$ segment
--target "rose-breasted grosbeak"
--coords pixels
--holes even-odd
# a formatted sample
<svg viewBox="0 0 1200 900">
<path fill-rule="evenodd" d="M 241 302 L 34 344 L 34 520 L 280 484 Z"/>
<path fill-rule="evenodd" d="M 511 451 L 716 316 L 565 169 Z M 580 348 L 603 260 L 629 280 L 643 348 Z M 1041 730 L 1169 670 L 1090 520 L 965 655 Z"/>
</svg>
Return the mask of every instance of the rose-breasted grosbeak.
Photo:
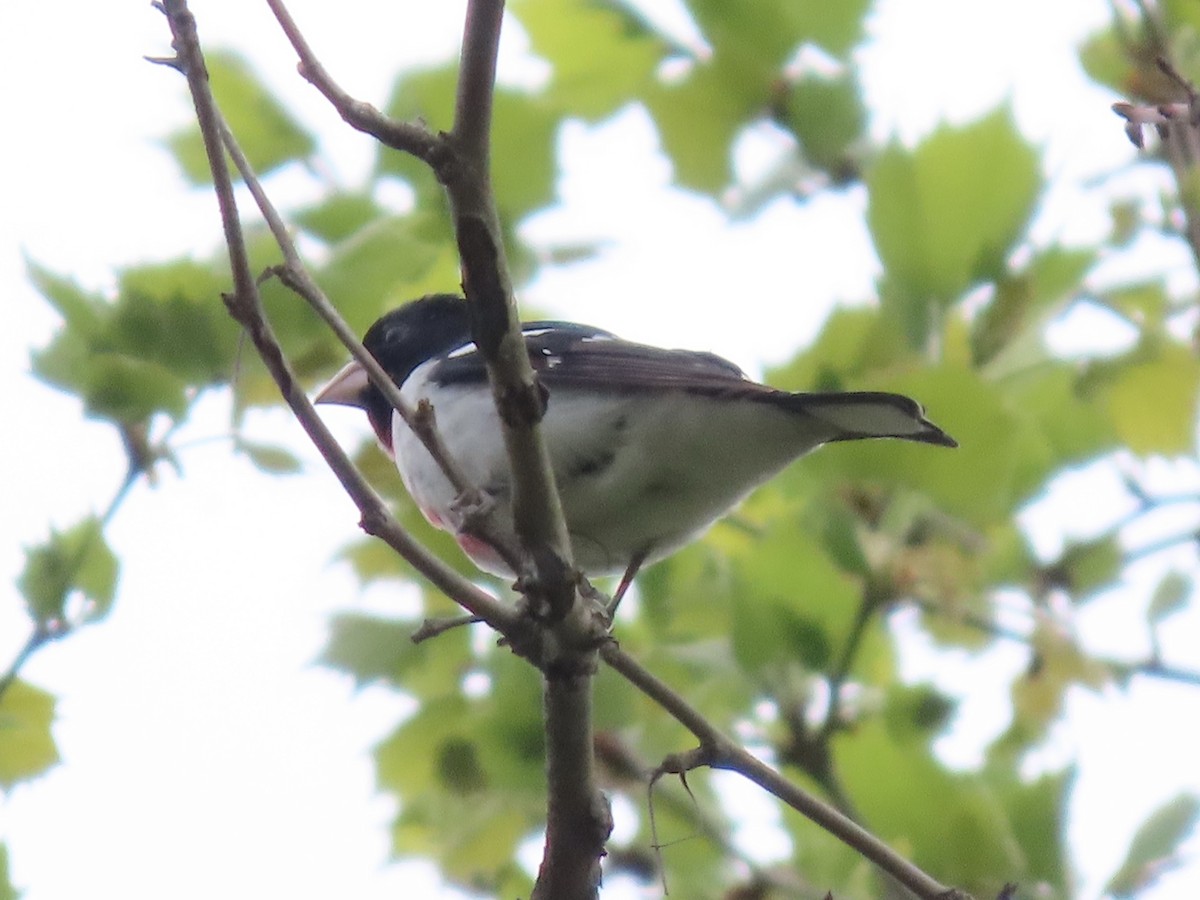
<svg viewBox="0 0 1200 900">
<path fill-rule="evenodd" d="M 587 576 L 624 572 L 618 598 L 643 563 L 659 560 L 696 538 L 754 488 L 809 451 L 828 442 L 885 437 L 955 447 L 957 442 L 926 419 L 918 402 L 901 395 L 880 392 L 792 393 L 750 381 L 736 365 L 710 353 L 665 349 L 624 341 L 605 331 L 578 324 L 546 321 L 522 326 L 531 364 L 549 395 L 542 427 L 571 540 L 574 562 Z M 422 399 L 432 404 L 441 438 L 472 483 L 494 502 L 497 526 L 513 538 L 509 465 L 483 362 L 471 339 L 467 305 L 461 297 L 442 294 L 423 297 L 384 315 L 369 328 L 363 342 L 414 408 Z M 432 525 L 456 533 L 460 545 L 480 569 L 500 575 L 513 575 L 489 545 L 456 529 L 455 492 L 432 457 L 358 365 L 352 361 L 317 395 L 317 402 L 363 407 L 382 446 L 393 457 L 407 490 Z"/>
</svg>

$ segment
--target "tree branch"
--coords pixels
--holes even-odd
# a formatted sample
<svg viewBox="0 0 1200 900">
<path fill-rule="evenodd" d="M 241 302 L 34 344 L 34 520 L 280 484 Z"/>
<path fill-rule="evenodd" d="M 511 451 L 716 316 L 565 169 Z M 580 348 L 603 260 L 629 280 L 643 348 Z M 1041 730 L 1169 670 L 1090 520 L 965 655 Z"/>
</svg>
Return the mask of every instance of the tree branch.
<svg viewBox="0 0 1200 900">
<path fill-rule="evenodd" d="M 313 52 L 282 0 L 265 0 L 299 57 L 298 72 L 326 98 L 347 123 L 356 129 L 372 136 L 387 146 L 409 153 L 433 166 L 444 146 L 442 138 L 422 125 L 402 122 L 387 117 L 371 104 L 353 98 L 334 82 Z"/>
<path fill-rule="evenodd" d="M 670 714 L 698 739 L 699 747 L 692 751 L 671 756 L 662 763 L 652 778 L 656 779 L 665 774 L 681 774 L 701 766 L 731 770 L 756 784 L 861 854 L 924 900 L 968 900 L 965 893 L 941 884 L 842 813 L 796 786 L 715 727 L 680 695 L 612 643 L 601 648 L 600 654 L 604 661 Z"/>
<path fill-rule="evenodd" d="M 447 191 L 461 260 L 463 286 L 469 304 L 473 338 L 485 362 L 503 432 L 512 475 L 514 528 L 531 564 L 531 576 L 522 575 L 520 583 L 529 600 L 529 610 L 546 625 L 537 649 L 537 661 L 547 676 L 544 687 L 547 743 L 548 807 L 546 850 L 534 895 L 538 897 L 595 897 L 599 882 L 599 862 L 611 823 L 606 803 L 596 787 L 592 744 L 591 679 L 596 664 L 594 648 L 605 632 L 591 604 L 578 601 L 568 533 L 539 424 L 545 410 L 545 396 L 532 371 L 521 334 L 500 227 L 490 183 L 489 150 L 496 61 L 503 13 L 501 0 L 472 0 L 468 3 L 453 128 L 449 134 L 434 136 L 421 126 L 391 122 L 368 105 L 352 100 L 329 78 L 279 0 L 267 0 L 301 60 L 301 71 L 352 125 L 429 163 Z M 513 570 L 524 574 L 526 566 L 512 565 Z"/>
</svg>

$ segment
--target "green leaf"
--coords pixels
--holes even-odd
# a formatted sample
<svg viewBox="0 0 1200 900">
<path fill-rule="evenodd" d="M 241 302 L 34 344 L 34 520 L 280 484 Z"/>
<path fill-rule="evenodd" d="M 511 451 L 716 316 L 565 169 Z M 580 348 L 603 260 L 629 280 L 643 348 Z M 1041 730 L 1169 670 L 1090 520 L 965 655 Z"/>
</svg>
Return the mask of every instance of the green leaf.
<svg viewBox="0 0 1200 900">
<path fill-rule="evenodd" d="M 1034 342 L 1039 356 L 1046 355 L 1041 347 L 1041 331 L 1046 319 L 1060 307 L 1062 302 L 1081 288 L 1084 277 L 1095 261 L 1096 253 L 1090 250 L 1069 250 L 1059 247 L 1052 247 L 1041 252 L 1020 272 L 1005 275 L 998 280 L 991 300 L 974 322 L 971 333 L 972 355 L 976 365 L 985 365 L 1024 342 Z"/>
<path fill-rule="evenodd" d="M 1086 39 L 1079 51 L 1079 56 L 1082 67 L 1089 77 L 1123 95 L 1128 95 L 1135 70 L 1128 51 L 1129 41 L 1123 34 L 1119 35 L 1115 29 L 1107 28 Z"/>
<path fill-rule="evenodd" d="M 740 576 L 733 594 L 733 650 L 738 663 L 749 672 L 761 672 L 764 667 L 781 663 L 801 662 L 810 669 L 820 670 L 829 666 L 836 648 L 842 646 L 852 627 L 860 593 L 858 585 L 798 530 L 778 522 L 764 538 L 751 541 L 736 563 Z"/>
<path fill-rule="evenodd" d="M 1144 455 L 1156 453 L 1172 454 L 1191 453 L 1195 445 L 1197 391 L 1200 386 L 1200 363 L 1186 347 L 1172 343 L 1163 345 L 1155 359 L 1123 366 L 1107 392 L 1109 411 L 1118 436 L 1132 452 Z"/>
<path fill-rule="evenodd" d="M 1150 623 L 1156 624 L 1185 608 L 1193 589 L 1192 580 L 1186 575 L 1177 571 L 1172 571 L 1163 576 L 1155 590 L 1147 611 L 1147 618 Z"/>
<path fill-rule="evenodd" d="M 362 331 L 385 310 L 398 306 L 414 297 L 411 285 L 423 277 L 439 258 L 439 246 L 429 239 L 426 229 L 430 223 L 427 217 L 419 214 L 413 216 L 379 218 L 333 247 L 329 260 L 316 276 L 330 298 L 356 330 Z"/>
<path fill-rule="evenodd" d="M 232 132 L 256 173 L 263 176 L 289 162 L 302 160 L 312 155 L 316 147 L 315 140 L 262 83 L 245 60 L 235 54 L 219 51 L 206 54 L 206 63 L 216 100 Z M 166 142 L 186 177 L 195 185 L 211 184 L 212 178 L 199 129 L 192 127 L 168 136 Z"/>
<path fill-rule="evenodd" d="M 337 243 L 347 239 L 370 223 L 384 216 L 386 211 L 368 194 L 354 193 L 338 193 L 330 196 L 319 203 L 293 213 L 292 217 L 298 225 L 314 236 L 328 243 Z"/>
<path fill-rule="evenodd" d="M 492 145 L 491 149 L 493 187 L 501 217 L 514 220 L 549 203 L 553 197 L 556 176 L 555 143 L 562 112 L 542 96 L 499 86 L 494 93 Z M 386 110 L 388 115 L 404 121 L 422 121 L 433 127 L 448 128 L 453 116 L 458 67 L 443 66 L 438 68 L 404 73 L 398 78 Z M 378 171 L 382 174 L 397 175 L 409 183 L 417 193 L 417 206 L 426 216 L 437 217 L 444 225 L 445 193 L 424 164 L 407 155 L 394 152 L 380 152 Z M 450 238 L 448 229 L 438 239 Z"/>
<path fill-rule="evenodd" d="M 419 697 L 443 697 L 457 692 L 460 679 L 472 664 L 470 645 L 471 630 L 467 627 L 456 628 L 439 635 L 437 639 L 414 644 L 412 637 L 420 624 L 414 621 L 394 620 L 356 614 L 342 614 L 333 619 L 331 636 L 320 658 L 322 664 L 351 675 L 359 686 L 381 680 L 402 686 L 406 691 Z"/>
<path fill-rule="evenodd" d="M 837 768 L 856 807 L 875 833 L 894 846 L 905 848 L 905 854 L 925 870 L 937 872 L 939 878 L 979 897 L 996 896 L 1006 881 L 1020 880 L 1027 867 L 1006 812 L 994 790 L 978 776 L 949 774 L 933 757 L 927 742 L 929 735 L 885 729 L 879 721 L 860 724 L 853 733 L 839 737 L 833 744 Z M 941 815 L 929 815 L 928 798 L 937 797 Z"/>
<path fill-rule="evenodd" d="M 908 735 L 919 738 L 926 735 L 940 733 L 948 723 L 956 709 L 956 702 L 930 685 L 923 684 L 911 686 L 896 685 L 888 690 L 885 717 L 889 734 L 900 736 Z"/>
<path fill-rule="evenodd" d="M 688 7 L 700 29 L 718 57 L 724 56 L 737 65 L 753 68 L 759 78 L 768 79 L 805 43 L 817 44 L 834 57 L 843 57 L 862 38 L 865 13 L 870 5 L 869 0 L 848 0 L 832 4 L 821 0 L 759 0 L 750 8 L 717 0 L 689 0 Z"/>
<path fill-rule="evenodd" d="M 221 292 L 227 288 L 229 277 L 224 267 L 187 260 L 143 266 L 121 273 L 118 299 L 110 317 L 105 336 L 114 349 L 142 360 L 160 365 L 191 385 L 209 385 L 227 382 L 233 372 L 238 340 L 238 327 L 228 314 L 221 300 Z"/>
<path fill-rule="evenodd" d="M 119 566 L 118 561 L 105 540 L 100 520 L 92 516 L 65 532 L 52 531 L 45 544 L 26 549 L 25 566 L 18 580 L 18 586 L 26 600 L 30 616 L 40 624 L 59 622 L 64 618 L 68 596 L 78 590 L 89 603 L 86 613 L 87 620 L 102 618 L 109 610 L 114 599 Z"/>
<path fill-rule="evenodd" d="M 997 383 L 1007 404 L 1031 424 L 1047 443 L 1051 452 L 1051 464 L 1061 465 L 1089 459 L 1114 446 L 1117 440 L 1104 399 L 1086 388 L 1079 368 L 1070 362 L 1047 361 L 1025 368 Z"/>
<path fill-rule="evenodd" d="M 320 659 L 322 664 L 352 675 L 358 686 L 384 679 L 396 681 L 409 666 L 416 646 L 411 639 L 418 623 L 354 614 L 340 614 L 332 620 L 330 637 Z"/>
<path fill-rule="evenodd" d="M 88 413 L 96 416 L 120 422 L 141 422 L 160 412 L 177 419 L 182 417 L 188 406 L 187 383 L 164 366 L 131 356 L 115 353 L 106 353 L 94 357 L 90 362 L 83 394 Z"/>
<path fill-rule="evenodd" d="M 961 129 L 943 126 L 910 152 L 895 142 L 880 155 L 867 177 L 869 196 L 868 222 L 889 288 L 883 299 L 899 306 L 901 318 L 914 345 L 923 346 L 931 328 L 930 312 L 947 306 L 973 284 L 1002 276 L 1007 257 L 1026 224 L 1042 185 L 1037 154 L 1019 134 L 1008 111 L 1003 110 Z"/>
<path fill-rule="evenodd" d="M 1030 734 L 1039 734 L 1060 714 L 1067 691 L 1073 687 L 1080 686 L 1098 689 L 1110 680 L 1110 669 L 1105 665 L 1097 662 L 1083 652 L 1069 636 L 1057 633 L 1049 626 L 1039 626 L 1031 640 L 1034 656 L 1028 671 L 1012 685 L 1014 726 Z"/>
<path fill-rule="evenodd" d="M 6 790 L 18 782 L 30 779 L 45 772 L 60 760 L 50 728 L 55 716 L 55 699 L 52 695 L 17 678 L 10 684 L 0 699 L 0 786 Z M 7 881 L 0 878 L 0 891 Z"/>
<path fill-rule="evenodd" d="M 862 138 L 866 122 L 866 113 L 857 81 L 850 73 L 834 79 L 809 76 L 789 86 L 785 103 L 782 123 L 792 131 L 800 142 L 807 160 L 814 165 L 839 175 L 853 144 Z"/>
<path fill-rule="evenodd" d="M 547 100 L 563 111 L 591 120 L 602 118 L 641 94 L 652 83 L 654 71 L 666 54 L 666 45 L 617 7 L 576 0 L 519 0 L 511 5 L 529 36 L 533 51 L 553 65 L 553 76 L 547 92 Z"/>
<path fill-rule="evenodd" d="M 655 121 L 666 152 L 673 164 L 675 177 L 683 186 L 715 194 L 732 180 L 731 145 L 740 128 L 766 107 L 768 99 L 765 85 L 747 81 L 744 72 L 729 69 L 718 60 L 696 65 L 683 83 L 656 86 L 648 95 L 646 104 Z"/>
<path fill-rule="evenodd" d="M 556 140 L 562 113 L 540 97 L 508 89 L 497 89 L 494 99 L 492 146 L 492 184 L 501 218 L 514 222 L 533 211 L 549 204 L 555 196 L 556 169 Z"/>
<path fill-rule="evenodd" d="M 72 281 L 41 266 L 32 260 L 27 260 L 27 275 L 33 285 L 42 295 L 62 316 L 67 327 L 78 334 L 90 336 L 99 329 L 108 305 L 102 296 L 85 292 Z"/>
<path fill-rule="evenodd" d="M 269 474 L 283 475 L 300 473 L 303 467 L 298 457 L 290 451 L 278 446 L 248 441 L 243 438 L 238 438 L 235 443 L 235 449 L 244 454 L 257 468 Z"/>
<path fill-rule="evenodd" d="M 1073 770 L 1051 773 L 1032 780 L 1022 777 L 1008 767 L 1002 768 L 993 763 L 983 773 L 990 787 L 996 792 L 1010 819 L 1013 837 L 1020 847 L 1025 859 L 1024 870 L 1019 880 L 1023 883 L 1051 886 L 1048 896 L 1067 897 L 1072 895 L 1067 883 L 1070 877 L 1065 856 L 1064 835 L 1068 795 L 1073 782 Z"/>
<path fill-rule="evenodd" d="M 1057 581 L 1079 601 L 1112 584 L 1120 574 L 1124 556 L 1119 540 L 1113 535 L 1105 535 L 1094 539 L 1074 542 L 1068 545 L 1053 568 Z"/>
<path fill-rule="evenodd" d="M 1106 892 L 1120 898 L 1131 897 L 1148 887 L 1166 871 L 1180 864 L 1179 845 L 1194 829 L 1200 817 L 1200 798 L 1192 794 L 1182 793 L 1164 804 L 1148 817 L 1135 834 L 1125 859 L 1106 887 Z"/>
</svg>

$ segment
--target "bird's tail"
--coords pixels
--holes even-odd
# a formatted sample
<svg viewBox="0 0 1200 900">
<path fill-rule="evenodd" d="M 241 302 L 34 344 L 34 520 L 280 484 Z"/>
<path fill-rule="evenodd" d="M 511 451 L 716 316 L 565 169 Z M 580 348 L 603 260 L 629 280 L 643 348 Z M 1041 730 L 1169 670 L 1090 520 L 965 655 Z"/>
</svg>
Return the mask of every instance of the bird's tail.
<svg viewBox="0 0 1200 900">
<path fill-rule="evenodd" d="M 957 442 L 940 428 L 928 420 L 920 404 L 906 396 L 882 392 L 796 393 L 778 392 L 768 398 L 774 405 L 801 413 L 829 426 L 830 436 L 826 441 L 835 441 L 877 438 L 895 438 L 956 448 Z"/>
</svg>

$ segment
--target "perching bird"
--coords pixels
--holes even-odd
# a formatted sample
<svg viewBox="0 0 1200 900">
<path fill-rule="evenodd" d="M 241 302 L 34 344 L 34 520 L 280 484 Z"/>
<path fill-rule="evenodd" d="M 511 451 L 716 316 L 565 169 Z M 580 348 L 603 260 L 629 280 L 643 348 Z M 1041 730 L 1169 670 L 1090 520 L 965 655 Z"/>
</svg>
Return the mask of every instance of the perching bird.
<svg viewBox="0 0 1200 900">
<path fill-rule="evenodd" d="M 736 365 L 710 353 L 665 349 L 624 341 L 605 331 L 569 322 L 533 322 L 522 326 L 530 361 L 549 397 L 542 428 L 568 528 L 575 565 L 588 576 L 625 573 L 615 598 L 624 592 L 641 565 L 661 559 L 693 540 L 759 485 L 817 446 L 836 441 L 889 437 L 955 448 L 957 442 L 926 419 L 918 402 L 901 395 L 880 392 L 792 393 L 750 381 Z M 434 407 L 438 432 L 472 484 L 493 501 L 497 527 L 513 539 L 509 464 L 483 361 L 471 340 L 467 304 L 460 296 L 430 295 L 387 313 L 369 328 L 363 342 L 413 408 L 423 399 Z M 320 392 L 315 401 L 363 407 L 382 446 L 393 458 L 408 492 L 432 525 L 454 532 L 456 493 L 432 457 L 358 365 L 352 361 Z M 497 575 L 513 575 L 494 551 L 471 534 L 457 534 L 458 543 L 479 568 Z"/>
</svg>

